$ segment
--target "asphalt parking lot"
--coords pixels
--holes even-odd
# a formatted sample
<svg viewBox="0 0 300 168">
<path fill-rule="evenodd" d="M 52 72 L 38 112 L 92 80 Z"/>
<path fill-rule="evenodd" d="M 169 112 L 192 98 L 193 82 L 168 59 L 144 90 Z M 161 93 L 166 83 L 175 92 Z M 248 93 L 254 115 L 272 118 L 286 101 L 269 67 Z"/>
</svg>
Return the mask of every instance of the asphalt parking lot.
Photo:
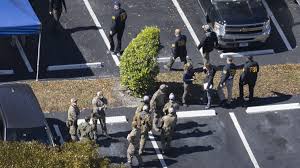
<svg viewBox="0 0 300 168">
<path fill-rule="evenodd" d="M 154 138 L 150 137 L 146 144 L 145 153 L 143 157 L 146 167 L 171 167 L 178 168 L 182 167 L 227 168 L 255 167 L 272 168 L 295 168 L 299 166 L 300 137 L 297 133 L 299 129 L 300 117 L 299 113 L 300 107 L 299 103 L 300 97 L 298 96 L 279 95 L 278 97 L 274 97 L 262 99 L 252 106 L 247 108 L 238 107 L 231 109 L 216 108 L 213 110 L 206 110 L 198 111 L 205 108 L 200 105 L 195 105 L 180 109 L 178 113 L 178 122 L 176 128 L 170 151 L 167 155 L 161 155 L 160 146 L 160 138 L 158 133 L 153 132 Z M 126 152 L 128 145 L 126 138 L 130 130 L 130 125 L 135 109 L 131 108 L 117 108 L 115 109 L 109 109 L 106 113 L 108 118 L 122 116 L 127 119 L 120 119 L 111 123 L 113 120 L 108 121 L 108 129 L 111 139 L 101 136 L 97 142 L 100 146 L 100 150 L 101 154 L 111 159 L 113 163 L 126 163 Z M 66 119 L 66 113 L 46 113 L 47 120 L 54 135 L 62 135 L 65 142 L 68 138 L 64 122 Z M 90 113 L 86 111 L 81 114 L 80 118 L 83 118 Z M 59 131 L 55 130 L 54 125 L 57 125 Z"/>
<path fill-rule="evenodd" d="M 40 78 L 47 80 L 61 78 L 86 78 L 119 76 L 118 64 L 119 58 L 106 53 L 108 43 L 105 34 L 108 33 L 111 20 L 112 5 L 111 0 L 103 0 L 99 1 L 91 0 L 79 0 L 67 1 L 67 6 L 68 12 L 63 14 L 61 18 L 61 32 L 55 33 L 51 30 L 52 20 L 48 13 L 48 6 L 47 1 L 41 1 L 33 0 L 34 8 L 43 25 L 43 31 L 41 49 L 40 74 Z M 184 0 L 161 1 L 157 0 L 149 1 L 144 0 L 138 1 L 133 0 L 123 1 L 123 8 L 128 12 L 128 19 L 123 41 L 123 48 L 127 46 L 131 40 L 137 35 L 144 26 L 158 26 L 161 30 L 161 38 L 162 48 L 159 55 L 159 61 L 161 65 L 165 64 L 170 56 L 170 46 L 173 39 L 173 33 L 175 28 L 181 28 L 183 32 L 188 38 L 188 54 L 196 67 L 201 65 L 200 53 L 196 50 L 196 45 L 203 36 L 203 31 L 200 27 L 204 24 L 203 13 L 196 0 Z M 211 53 L 211 62 L 217 65 L 224 64 L 224 60 L 219 57 L 222 52 L 246 52 L 270 53 L 265 55 L 260 55 L 256 58 L 260 64 L 275 64 L 296 63 L 300 63 L 299 54 L 300 52 L 298 47 L 300 36 L 300 6 L 292 0 L 281 0 L 275 1 L 267 0 L 263 1 L 272 20 L 272 32 L 270 37 L 266 44 L 262 46 L 242 48 L 237 50 L 228 50 L 224 51 L 216 50 Z M 26 44 L 21 44 L 25 54 L 20 54 L 21 47 L 11 46 L 9 37 L 0 39 L 1 46 L 0 50 L 3 55 L 0 62 L 1 77 L 1 81 L 11 81 L 29 79 L 35 79 L 38 36 L 27 37 Z M 235 60 L 238 64 L 243 62 L 242 57 Z M 175 68 L 180 68 L 182 63 L 176 63 Z"/>
</svg>

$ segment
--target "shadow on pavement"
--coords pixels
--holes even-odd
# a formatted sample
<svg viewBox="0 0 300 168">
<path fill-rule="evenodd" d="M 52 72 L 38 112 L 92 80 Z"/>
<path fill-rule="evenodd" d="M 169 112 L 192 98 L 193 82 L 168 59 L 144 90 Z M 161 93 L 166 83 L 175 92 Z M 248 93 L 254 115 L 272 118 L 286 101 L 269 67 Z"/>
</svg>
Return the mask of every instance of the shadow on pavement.
<svg viewBox="0 0 300 168">
<path fill-rule="evenodd" d="M 108 147 L 113 143 L 117 143 L 121 141 L 115 138 L 98 138 L 96 142 L 100 147 Z"/>
<path fill-rule="evenodd" d="M 175 132 L 173 138 L 173 140 L 186 138 L 199 137 L 207 136 L 213 134 L 213 132 L 211 131 L 205 131 L 207 132 L 200 131 L 198 128 L 196 129 L 191 132 L 185 133 Z"/>
<path fill-rule="evenodd" d="M 161 164 L 159 160 L 158 159 L 156 160 L 145 162 L 144 163 L 144 167 L 153 167 L 151 168 L 155 167 L 158 168 L 156 167 L 161 167 Z M 169 166 L 175 163 L 177 163 L 177 162 L 176 160 L 164 158 L 164 160 L 167 166 Z"/>
<path fill-rule="evenodd" d="M 181 155 L 194 153 L 199 152 L 204 152 L 214 150 L 214 149 L 215 148 L 210 145 L 206 146 L 185 146 L 177 148 L 171 147 L 166 156 L 173 158 L 175 158 Z"/>
<path fill-rule="evenodd" d="M 177 124 L 176 127 L 176 131 L 179 131 L 186 130 L 198 127 L 204 127 L 208 125 L 206 124 L 200 124 L 196 122 L 192 121 L 184 123 L 181 123 Z"/>
</svg>

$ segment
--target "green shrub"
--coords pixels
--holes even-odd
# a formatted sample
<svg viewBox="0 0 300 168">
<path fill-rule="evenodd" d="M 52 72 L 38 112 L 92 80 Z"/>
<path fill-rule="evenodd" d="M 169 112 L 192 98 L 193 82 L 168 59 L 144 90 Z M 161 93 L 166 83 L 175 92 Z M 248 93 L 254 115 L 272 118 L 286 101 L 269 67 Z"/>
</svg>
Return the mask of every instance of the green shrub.
<svg viewBox="0 0 300 168">
<path fill-rule="evenodd" d="M 159 49 L 160 41 L 160 34 L 159 36 L 160 30 L 156 27 L 145 27 L 137 36 L 137 37 L 133 39 L 125 50 L 121 58 L 120 69 L 121 84 L 131 91 L 135 95 L 140 96 L 152 90 L 155 86 L 155 78 L 159 72 L 159 69 L 157 59 Z"/>
<path fill-rule="evenodd" d="M 100 158 L 100 157 L 97 151 L 98 146 L 94 143 L 90 142 L 84 143 L 65 143 L 62 147 L 58 148 L 54 148 L 45 146 L 45 145 L 34 142 L 30 143 L 21 142 L 6 142 L 0 141 L 0 167 L 3 168 L 105 168 L 109 167 L 110 162 L 108 159 Z"/>
</svg>

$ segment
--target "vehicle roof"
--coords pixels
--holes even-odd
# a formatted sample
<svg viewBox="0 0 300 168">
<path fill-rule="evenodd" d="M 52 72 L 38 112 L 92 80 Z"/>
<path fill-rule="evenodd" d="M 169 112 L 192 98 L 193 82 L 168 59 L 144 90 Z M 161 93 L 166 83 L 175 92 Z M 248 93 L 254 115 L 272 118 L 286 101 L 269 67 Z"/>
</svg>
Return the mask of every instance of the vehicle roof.
<svg viewBox="0 0 300 168">
<path fill-rule="evenodd" d="M 36 98 L 30 86 L 26 84 L 16 83 L 11 84 L 0 84 L 0 112 L 2 115 L 4 122 L 6 128 L 31 128 L 36 127 L 45 126 L 45 119 L 44 115 Z"/>
</svg>

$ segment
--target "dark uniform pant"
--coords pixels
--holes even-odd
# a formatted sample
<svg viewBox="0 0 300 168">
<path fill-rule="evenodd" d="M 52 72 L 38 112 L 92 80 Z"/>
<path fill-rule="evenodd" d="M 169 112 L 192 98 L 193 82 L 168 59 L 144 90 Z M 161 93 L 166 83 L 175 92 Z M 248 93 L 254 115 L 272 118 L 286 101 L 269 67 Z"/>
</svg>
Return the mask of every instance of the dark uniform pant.
<svg viewBox="0 0 300 168">
<path fill-rule="evenodd" d="M 52 14 L 53 14 L 54 22 L 54 29 L 57 30 L 59 29 L 59 23 L 60 25 L 59 21 L 61 16 L 62 10 L 63 9 L 53 9 Z"/>
<path fill-rule="evenodd" d="M 248 85 L 249 93 L 249 101 L 252 101 L 254 96 L 254 92 L 255 82 L 251 83 L 244 83 L 244 82 L 240 80 L 239 83 L 239 97 L 242 98 L 244 97 L 244 85 Z"/>
<path fill-rule="evenodd" d="M 92 128 L 94 136 L 94 139 L 98 138 L 97 137 L 97 124 L 98 118 L 100 123 L 100 125 L 102 130 L 102 134 L 103 132 L 106 136 L 107 135 L 107 131 L 106 124 L 105 115 L 103 114 L 99 115 L 101 114 L 94 114 L 92 120 L 93 123 Z"/>
<path fill-rule="evenodd" d="M 178 56 L 171 56 L 168 64 L 167 65 L 168 68 L 171 68 L 173 65 L 175 61 L 178 57 Z M 185 65 L 187 62 L 186 56 L 179 56 L 181 62 L 183 62 Z"/>
<path fill-rule="evenodd" d="M 110 44 L 110 51 L 114 51 L 118 53 L 120 53 L 121 49 L 122 38 L 124 31 L 125 28 L 121 28 L 120 30 L 113 31 L 111 35 L 110 33 L 108 37 Z M 113 38 L 117 33 L 117 46 L 115 51 L 115 46 Z"/>
<path fill-rule="evenodd" d="M 187 103 L 187 97 L 191 94 L 191 90 L 192 84 L 187 84 L 185 82 L 183 88 L 184 86 L 184 90 L 182 98 L 182 103 L 185 104 Z"/>
</svg>

